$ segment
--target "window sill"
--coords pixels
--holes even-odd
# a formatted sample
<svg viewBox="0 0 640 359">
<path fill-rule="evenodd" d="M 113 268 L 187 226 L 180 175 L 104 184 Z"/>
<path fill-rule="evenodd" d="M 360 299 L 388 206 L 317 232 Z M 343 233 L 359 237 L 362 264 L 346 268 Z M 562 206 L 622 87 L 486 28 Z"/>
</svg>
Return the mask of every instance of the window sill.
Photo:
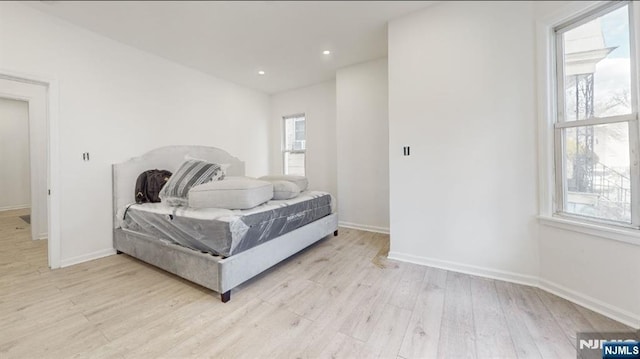
<svg viewBox="0 0 640 359">
<path fill-rule="evenodd" d="M 621 228 L 598 224 L 587 223 L 572 219 L 555 216 L 538 216 L 539 223 L 548 226 L 590 235 L 634 245 L 640 246 L 640 230 Z"/>
</svg>

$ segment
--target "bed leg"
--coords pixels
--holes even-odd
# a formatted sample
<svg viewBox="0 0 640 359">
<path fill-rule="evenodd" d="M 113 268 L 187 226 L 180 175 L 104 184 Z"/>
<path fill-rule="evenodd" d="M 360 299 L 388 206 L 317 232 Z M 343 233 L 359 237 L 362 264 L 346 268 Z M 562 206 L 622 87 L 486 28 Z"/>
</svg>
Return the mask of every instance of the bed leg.
<svg viewBox="0 0 640 359">
<path fill-rule="evenodd" d="M 230 299 L 230 294 L 231 294 L 230 290 L 223 293 L 221 293 L 221 301 L 224 303 L 228 302 Z"/>
<path fill-rule="evenodd" d="M 333 234 L 334 236 L 338 236 L 338 230 L 335 230 Z"/>
<path fill-rule="evenodd" d="M 117 250 L 116 249 L 116 254 L 120 255 L 121 254 L 124 252 Z"/>
</svg>

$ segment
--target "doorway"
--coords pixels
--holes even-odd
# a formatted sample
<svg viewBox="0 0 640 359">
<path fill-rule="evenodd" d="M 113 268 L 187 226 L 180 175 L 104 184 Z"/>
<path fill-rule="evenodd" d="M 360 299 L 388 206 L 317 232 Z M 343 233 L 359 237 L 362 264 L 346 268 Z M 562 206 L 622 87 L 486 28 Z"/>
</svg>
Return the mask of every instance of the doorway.
<svg viewBox="0 0 640 359">
<path fill-rule="evenodd" d="M 0 186 L 3 190 L 3 194 L 0 198 L 0 212 L 22 210 L 21 213 L 31 209 L 31 201 L 29 143 L 29 123 L 28 102 L 4 98 L 0 98 L 0 169 Z M 30 224 L 30 210 L 28 216 L 23 219 Z"/>
<path fill-rule="evenodd" d="M 29 217 L 22 220 L 29 220 L 31 231 L 31 240 L 35 241 L 46 240 L 48 266 L 52 268 L 59 268 L 59 244 L 56 231 L 51 231 L 52 225 L 51 196 L 49 196 L 51 185 L 51 167 L 50 158 L 52 158 L 50 151 L 51 143 L 50 139 L 52 106 L 50 88 L 48 83 L 36 80 L 10 76 L 6 74 L 0 73 L 0 104 L 10 108 L 27 107 L 28 151 L 28 167 Z M 2 160 L 9 162 L 17 162 L 19 155 L 15 153 L 7 153 L 3 147 Z M 24 130 L 20 125 L 14 124 L 13 127 L 20 127 Z M 3 188 L 4 192 L 9 191 L 9 188 Z M 15 206 L 24 206 L 24 204 L 19 204 Z M 25 144 L 15 146 L 17 148 Z M 15 177 L 19 177 L 16 173 Z"/>
</svg>

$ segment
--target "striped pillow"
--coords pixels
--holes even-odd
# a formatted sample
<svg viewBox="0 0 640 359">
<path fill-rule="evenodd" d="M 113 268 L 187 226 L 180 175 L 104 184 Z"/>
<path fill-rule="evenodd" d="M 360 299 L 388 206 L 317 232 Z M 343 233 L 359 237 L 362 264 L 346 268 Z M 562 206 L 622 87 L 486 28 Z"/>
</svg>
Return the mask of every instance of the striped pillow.
<svg viewBox="0 0 640 359">
<path fill-rule="evenodd" d="M 188 201 L 187 196 L 190 189 L 194 186 L 209 182 L 224 179 L 224 174 L 220 164 L 210 163 L 205 161 L 193 159 L 187 159 L 169 179 L 167 183 L 163 186 L 159 194 L 161 201 L 173 206 L 188 206 Z"/>
</svg>

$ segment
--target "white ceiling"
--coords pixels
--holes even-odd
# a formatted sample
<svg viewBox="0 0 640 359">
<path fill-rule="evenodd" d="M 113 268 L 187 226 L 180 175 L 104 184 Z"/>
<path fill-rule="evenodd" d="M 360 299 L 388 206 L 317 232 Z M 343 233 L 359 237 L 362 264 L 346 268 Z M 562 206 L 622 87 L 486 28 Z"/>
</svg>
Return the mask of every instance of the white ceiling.
<svg viewBox="0 0 640 359">
<path fill-rule="evenodd" d="M 105 36 L 223 79 L 269 93 L 274 93 L 317 83 L 334 78 L 336 69 L 353 64 L 386 56 L 387 52 L 386 24 L 390 20 L 434 3 L 427 1 L 311 1 L 307 2 L 233 1 L 206 2 L 202 1 L 139 1 L 134 2 L 118 1 L 44 1 L 29 3 L 38 9 Z M 332 55 L 321 55 L 324 49 L 332 50 Z M 267 72 L 263 77 L 256 74 L 260 70 Z"/>
</svg>

